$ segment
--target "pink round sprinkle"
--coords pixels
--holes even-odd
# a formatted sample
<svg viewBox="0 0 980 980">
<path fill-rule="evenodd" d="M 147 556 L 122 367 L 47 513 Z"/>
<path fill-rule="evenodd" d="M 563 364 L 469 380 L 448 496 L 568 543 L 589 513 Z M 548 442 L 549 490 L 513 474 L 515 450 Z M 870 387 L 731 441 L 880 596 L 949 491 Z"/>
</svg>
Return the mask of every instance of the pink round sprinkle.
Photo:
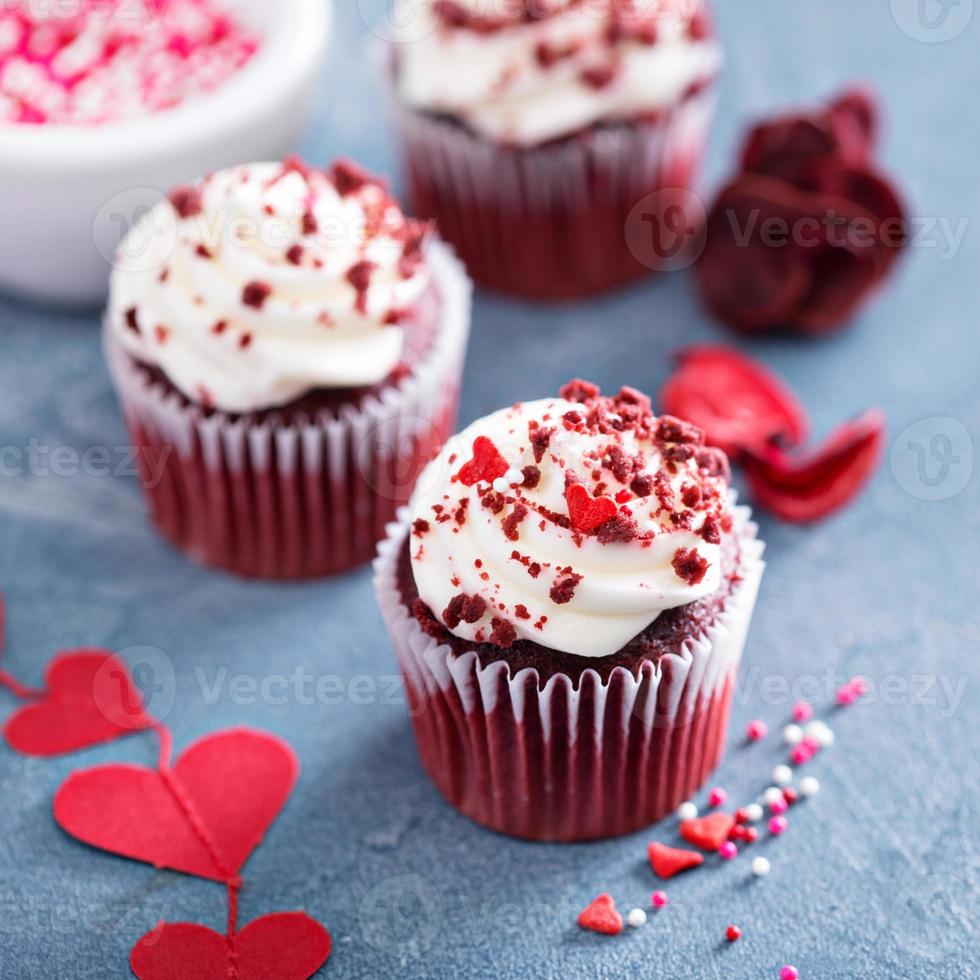
<svg viewBox="0 0 980 980">
<path fill-rule="evenodd" d="M 810 748 L 802 744 L 795 746 L 791 752 L 790 757 L 791 762 L 795 765 L 800 765 L 810 760 L 814 753 Z"/>
<path fill-rule="evenodd" d="M 784 965 L 780 971 L 780 980 L 798 980 L 799 973 L 796 967 L 791 965 Z"/>
<path fill-rule="evenodd" d="M 666 892 L 658 890 L 654 892 L 651 897 L 651 902 L 654 908 L 662 908 L 667 906 L 669 900 Z"/>
<path fill-rule="evenodd" d="M 725 860 L 732 860 L 738 855 L 738 847 L 730 840 L 724 842 L 719 848 L 718 852 L 721 858 Z"/>
<path fill-rule="evenodd" d="M 711 789 L 708 796 L 709 805 L 713 807 L 718 807 L 724 804 L 727 799 L 727 792 L 722 788 L 716 787 Z"/>
<path fill-rule="evenodd" d="M 784 815 L 775 815 L 768 821 L 768 828 L 771 834 L 777 836 L 782 834 L 788 828 L 788 823 Z"/>
<path fill-rule="evenodd" d="M 749 723 L 746 732 L 747 738 L 751 741 L 757 741 L 765 738 L 768 732 L 768 728 L 764 721 L 760 720 L 754 720 Z"/>
<path fill-rule="evenodd" d="M 784 796 L 783 798 L 773 800 L 773 802 L 769 804 L 769 808 L 772 814 L 777 815 L 785 813 L 788 808 L 788 803 Z"/>
<path fill-rule="evenodd" d="M 852 704 L 857 698 L 856 692 L 848 684 L 838 689 L 836 693 L 836 698 L 838 705 L 845 706 Z"/>
<path fill-rule="evenodd" d="M 814 712 L 811 704 L 806 701 L 799 701 L 793 706 L 792 715 L 795 722 L 803 722 L 812 718 Z"/>
<path fill-rule="evenodd" d="M 805 735 L 800 744 L 809 749 L 814 753 L 818 751 L 822 747 L 819 739 L 812 735 Z"/>
</svg>

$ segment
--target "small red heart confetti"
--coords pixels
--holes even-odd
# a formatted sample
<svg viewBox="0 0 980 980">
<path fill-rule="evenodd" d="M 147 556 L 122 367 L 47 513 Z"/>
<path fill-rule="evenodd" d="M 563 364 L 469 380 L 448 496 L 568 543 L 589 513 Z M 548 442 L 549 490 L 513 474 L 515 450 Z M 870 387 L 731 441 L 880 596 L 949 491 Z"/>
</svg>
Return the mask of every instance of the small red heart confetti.
<svg viewBox="0 0 980 980">
<path fill-rule="evenodd" d="M 507 462 L 499 452 L 493 442 L 487 436 L 478 436 L 473 443 L 473 458 L 462 466 L 457 476 L 458 480 L 466 486 L 472 486 L 480 482 L 486 482 L 491 483 L 508 472 L 509 467 Z"/>
<path fill-rule="evenodd" d="M 662 879 L 668 879 L 681 872 L 700 865 L 705 861 L 703 855 L 697 852 L 678 848 L 673 848 L 657 842 L 649 842 L 647 849 L 648 857 L 652 868 L 655 874 Z"/>
<path fill-rule="evenodd" d="M 142 980 L 228 980 L 229 976 L 241 980 L 305 980 L 317 972 L 330 956 L 332 945 L 331 936 L 321 925 L 303 912 L 273 914 L 254 920 L 230 939 L 204 926 L 189 923 L 161 924 L 140 939 L 131 951 L 130 964 L 135 975 Z"/>
<path fill-rule="evenodd" d="M 64 653 L 51 662 L 46 672 L 45 691 L 39 700 L 16 711 L 4 725 L 4 737 L 13 749 L 29 756 L 48 757 L 70 752 L 108 741 L 133 732 L 153 727 L 158 721 L 144 711 L 142 696 L 134 684 L 125 664 L 106 650 L 79 650 Z"/>
<path fill-rule="evenodd" d="M 564 492 L 573 529 L 584 533 L 589 533 L 617 516 L 618 508 L 614 500 L 608 496 L 593 497 L 582 483 L 570 483 Z"/>
<path fill-rule="evenodd" d="M 284 805 L 295 782 L 299 766 L 289 744 L 262 732 L 239 729 L 212 734 L 191 745 L 171 768 L 160 771 L 132 765 L 108 765 L 73 773 L 60 788 L 54 800 L 54 818 L 64 831 L 87 844 L 137 861 L 223 882 L 236 875 Z"/>
<path fill-rule="evenodd" d="M 790 390 L 761 364 L 730 349 L 716 346 L 695 346 L 679 353 L 680 368 L 666 383 L 659 394 L 663 413 L 682 418 L 701 429 L 709 444 L 722 449 L 735 460 L 746 450 L 761 450 L 774 441 L 793 447 L 806 439 L 808 427 L 805 410 Z"/>
<path fill-rule="evenodd" d="M 726 841 L 735 823 L 735 818 L 732 814 L 721 812 L 716 812 L 707 816 L 681 822 L 679 828 L 680 834 L 686 841 L 707 851 L 716 852 Z"/>
<path fill-rule="evenodd" d="M 825 517 L 846 505 L 857 495 L 877 468 L 884 447 L 886 427 L 881 411 L 873 410 L 839 427 L 821 447 L 799 460 L 772 446 L 760 455 L 749 455 L 745 461 L 746 473 L 755 498 L 760 504 L 784 520 L 799 523 L 811 522 Z"/>
<path fill-rule="evenodd" d="M 623 931 L 623 920 L 616 908 L 612 896 L 605 892 L 594 899 L 580 914 L 577 921 L 581 927 L 591 931 L 607 935 L 617 935 Z"/>
</svg>

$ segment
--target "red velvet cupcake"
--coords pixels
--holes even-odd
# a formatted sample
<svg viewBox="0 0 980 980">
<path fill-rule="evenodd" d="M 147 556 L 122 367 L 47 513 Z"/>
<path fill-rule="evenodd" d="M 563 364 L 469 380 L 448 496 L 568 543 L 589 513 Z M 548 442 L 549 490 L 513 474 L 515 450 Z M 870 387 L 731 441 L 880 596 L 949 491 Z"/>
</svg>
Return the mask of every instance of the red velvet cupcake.
<svg viewBox="0 0 980 980">
<path fill-rule="evenodd" d="M 636 4 L 610 0 L 590 4 L 574 0 L 403 0 L 395 10 L 390 65 L 396 120 L 403 141 L 415 214 L 435 218 L 479 284 L 537 299 L 563 299 L 596 293 L 665 266 L 666 257 L 651 251 L 648 221 L 662 213 L 676 227 L 675 207 L 688 208 L 713 111 L 712 83 L 720 68 L 721 55 L 702 0 Z M 680 214 L 684 227 L 704 215 Z"/>
<path fill-rule="evenodd" d="M 449 803 L 487 828 L 530 839 L 571 841 L 633 832 L 669 813 L 706 781 L 722 755 L 736 674 L 762 574 L 761 546 L 746 508 L 734 506 L 724 454 L 706 447 L 700 431 L 674 418 L 653 416 L 648 398 L 629 388 L 610 399 L 585 382 L 572 382 L 555 398 L 514 405 L 479 421 L 451 440 L 421 476 L 412 500 L 380 547 L 374 583 L 406 682 L 417 743 L 424 766 Z"/>
<path fill-rule="evenodd" d="M 303 578 L 338 572 L 369 560 L 386 525 L 409 497 L 416 477 L 453 429 L 470 313 L 470 282 L 449 249 L 406 218 L 381 182 L 346 162 L 322 172 L 295 161 L 235 167 L 175 191 L 134 228 L 119 249 L 103 336 L 110 369 L 140 461 L 141 476 L 155 525 L 168 540 L 200 562 L 248 576 Z"/>
</svg>

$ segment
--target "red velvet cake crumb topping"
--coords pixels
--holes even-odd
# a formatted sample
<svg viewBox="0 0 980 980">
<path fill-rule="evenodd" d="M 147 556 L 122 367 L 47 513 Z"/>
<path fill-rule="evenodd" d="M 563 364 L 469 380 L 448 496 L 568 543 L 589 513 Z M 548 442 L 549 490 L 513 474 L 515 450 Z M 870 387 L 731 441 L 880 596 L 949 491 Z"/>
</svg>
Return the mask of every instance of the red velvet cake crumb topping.
<svg viewBox="0 0 980 980">
<path fill-rule="evenodd" d="M 672 563 L 674 569 L 679 578 L 693 586 L 699 584 L 704 578 L 709 566 L 708 562 L 698 553 L 697 549 L 678 549 Z"/>
<path fill-rule="evenodd" d="M 266 301 L 272 292 L 272 288 L 266 283 L 258 281 L 253 281 L 246 284 L 243 290 L 242 297 L 242 303 L 246 306 L 261 310 L 264 306 Z"/>
</svg>

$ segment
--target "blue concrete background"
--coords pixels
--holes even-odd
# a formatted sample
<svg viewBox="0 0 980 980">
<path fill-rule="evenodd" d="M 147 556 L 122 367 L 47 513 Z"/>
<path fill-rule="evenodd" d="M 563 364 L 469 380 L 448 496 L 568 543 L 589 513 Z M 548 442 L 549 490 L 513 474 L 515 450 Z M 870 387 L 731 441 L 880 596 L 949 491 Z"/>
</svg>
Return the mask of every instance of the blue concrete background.
<svg viewBox="0 0 980 980">
<path fill-rule="evenodd" d="M 643 856 L 648 838 L 673 839 L 673 821 L 623 840 L 562 848 L 509 841 L 477 828 L 443 804 L 420 770 L 367 570 L 335 580 L 301 586 L 244 583 L 188 565 L 151 532 L 132 476 L 58 475 L 86 448 L 126 444 L 98 346 L 98 315 L 54 313 L 0 300 L 0 445 L 19 449 L 69 447 L 58 472 L 7 472 L 0 480 L 0 583 L 10 605 L 6 666 L 27 682 L 39 683 L 44 664 L 57 650 L 89 643 L 118 648 L 159 689 L 152 706 L 173 727 L 178 749 L 209 731 L 242 723 L 269 729 L 292 741 L 304 767 L 294 797 L 246 868 L 241 919 L 303 907 L 329 927 L 336 945 L 325 975 L 336 977 L 773 977 L 789 961 L 810 978 L 980 976 L 977 663 L 980 518 L 972 452 L 980 433 L 977 121 L 979 23 L 968 0 L 933 22 L 920 19 L 914 1 L 718 2 L 729 59 L 708 176 L 715 183 L 729 167 L 738 134 L 753 114 L 828 93 L 859 77 L 877 84 L 889 110 L 883 161 L 900 177 L 922 230 L 893 283 L 845 334 L 819 342 L 774 338 L 745 346 L 791 381 L 812 412 L 817 435 L 871 404 L 887 411 L 893 452 L 858 505 L 812 529 L 761 519 L 770 563 L 748 648 L 729 753 L 717 779 L 738 803 L 752 798 L 783 753 L 776 740 L 745 749 L 737 736 L 754 716 L 781 727 L 800 678 L 826 689 L 828 673 L 867 673 L 875 691 L 868 704 L 829 714 L 838 744 L 809 767 L 824 787 L 818 798 L 793 810 L 787 835 L 755 848 L 773 861 L 768 880 L 750 881 L 747 858 L 670 882 L 671 905 L 639 932 L 611 939 L 585 934 L 573 925 L 578 910 L 599 891 L 610 890 L 624 909 L 646 903 L 655 882 Z M 222 927 L 225 911 L 220 887 L 95 852 L 62 835 L 51 819 L 52 794 L 71 769 L 113 759 L 152 763 L 152 738 L 138 737 L 54 761 L 23 759 L 0 746 L 0 976 L 7 980 L 126 977 L 129 948 L 162 917 Z M 479 296 L 463 399 L 463 422 L 518 398 L 544 396 L 574 373 L 611 388 L 625 383 L 656 391 L 669 369 L 669 352 L 686 342 L 729 339 L 699 310 L 687 277 L 675 276 L 588 304 L 550 310 Z M 380 16 L 383 0 L 344 2 L 324 105 L 304 150 L 315 160 L 348 153 L 375 169 L 395 173 L 393 149 L 363 51 L 364 21 Z M 261 682 L 299 672 L 284 705 L 249 699 L 238 675 Z M 745 938 L 731 947 L 721 940 L 728 922 L 740 924 Z M 966 228 L 957 249 L 938 227 Z M 917 471 L 914 445 L 925 447 L 925 479 Z M 317 700 L 313 686 L 322 677 L 332 693 Z M 942 14 L 938 0 L 925 0 L 926 15 Z M 0 718 L 14 707 L 0 692 Z"/>
</svg>

